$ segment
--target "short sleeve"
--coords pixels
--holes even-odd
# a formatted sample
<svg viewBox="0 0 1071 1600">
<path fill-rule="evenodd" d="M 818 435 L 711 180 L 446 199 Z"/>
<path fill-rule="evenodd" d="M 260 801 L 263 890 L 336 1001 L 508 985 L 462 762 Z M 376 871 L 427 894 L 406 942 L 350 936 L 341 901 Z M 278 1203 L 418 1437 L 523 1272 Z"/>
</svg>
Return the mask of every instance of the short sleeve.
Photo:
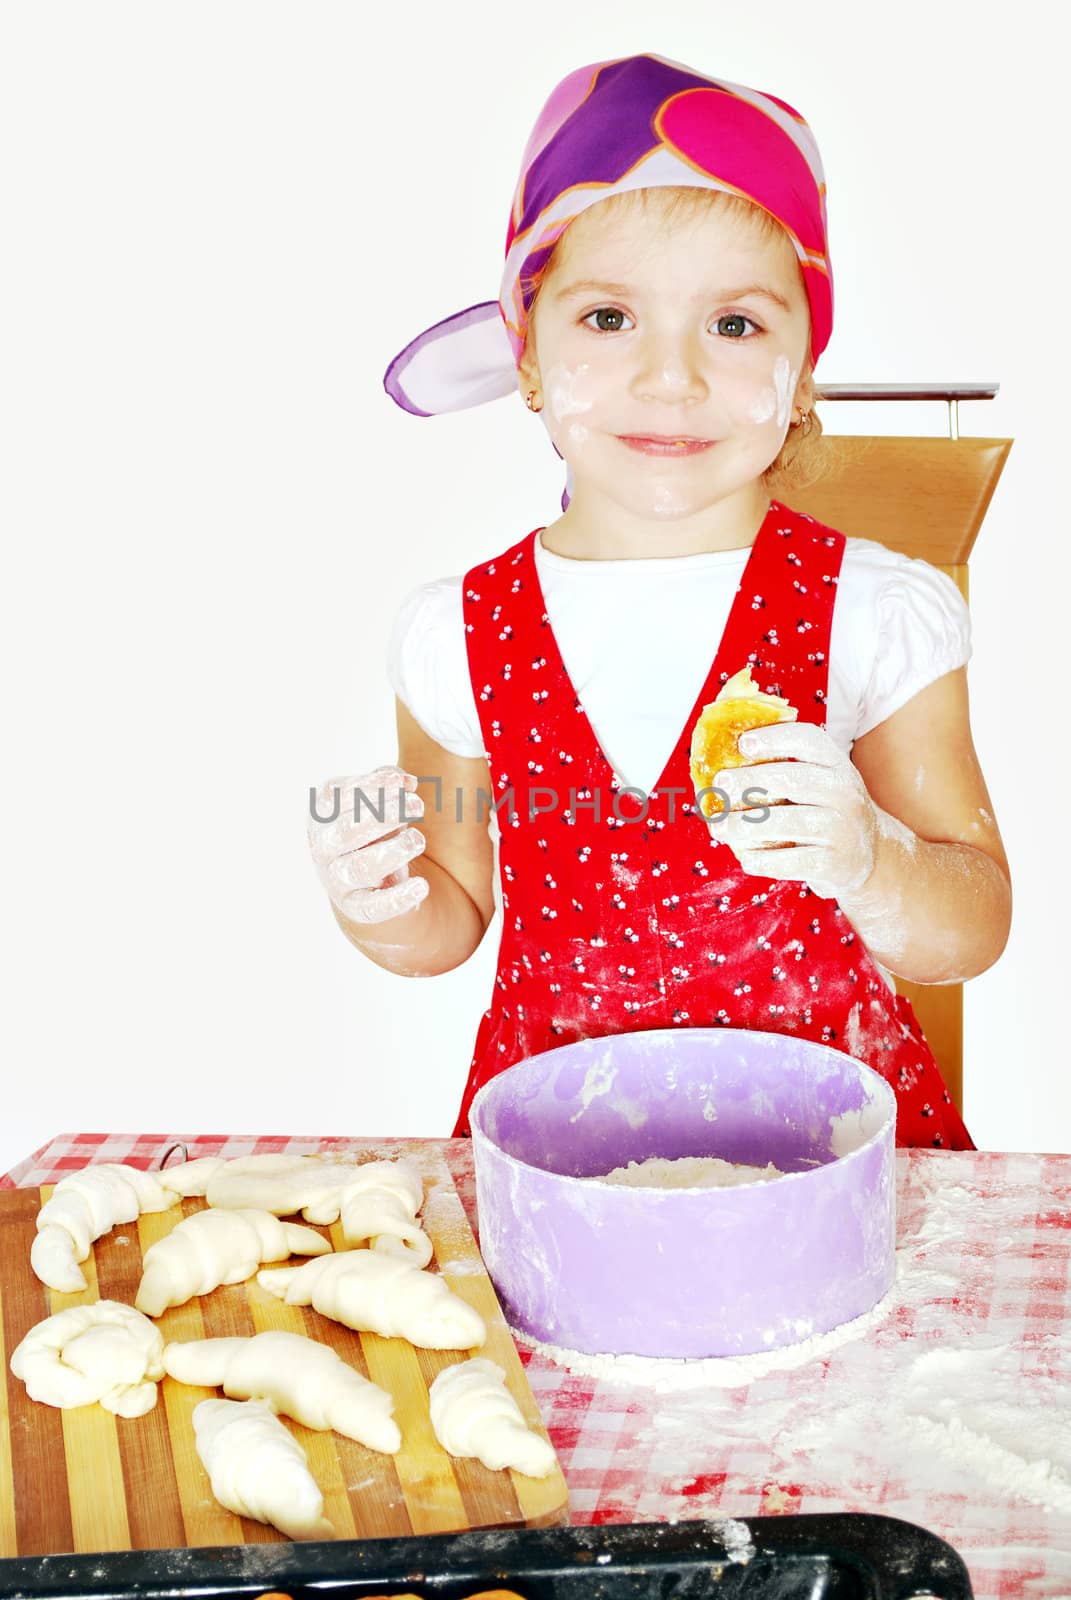
<svg viewBox="0 0 1071 1600">
<path fill-rule="evenodd" d="M 472 759 L 484 755 L 484 744 L 471 685 L 465 641 L 461 577 L 438 580 L 420 587 L 407 595 L 394 619 L 387 648 L 387 676 L 395 693 L 427 735 L 453 754 Z"/>
<path fill-rule="evenodd" d="M 948 576 L 924 560 L 899 555 L 878 594 L 873 665 L 862 698 L 857 737 L 861 737 L 903 707 L 916 694 L 947 673 L 966 665 L 972 653 L 970 613 L 956 583 Z"/>
</svg>

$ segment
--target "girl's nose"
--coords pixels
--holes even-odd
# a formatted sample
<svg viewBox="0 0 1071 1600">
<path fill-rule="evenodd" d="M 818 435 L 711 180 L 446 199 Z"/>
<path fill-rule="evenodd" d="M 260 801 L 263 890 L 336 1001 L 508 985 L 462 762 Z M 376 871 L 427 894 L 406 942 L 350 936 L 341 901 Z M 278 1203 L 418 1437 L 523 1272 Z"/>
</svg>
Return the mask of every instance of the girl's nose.
<svg viewBox="0 0 1071 1600">
<path fill-rule="evenodd" d="M 632 382 L 633 391 L 638 399 L 662 399 L 703 398 L 710 393 L 700 343 L 692 335 L 651 332 L 636 349 L 636 368 Z"/>
</svg>

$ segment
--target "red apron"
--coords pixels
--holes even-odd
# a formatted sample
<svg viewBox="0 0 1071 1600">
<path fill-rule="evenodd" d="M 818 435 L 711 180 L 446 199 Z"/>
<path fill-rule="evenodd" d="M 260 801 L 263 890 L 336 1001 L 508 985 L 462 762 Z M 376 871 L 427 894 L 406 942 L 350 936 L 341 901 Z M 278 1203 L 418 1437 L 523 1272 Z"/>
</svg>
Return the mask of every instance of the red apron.
<svg viewBox="0 0 1071 1600">
<path fill-rule="evenodd" d="M 845 536 L 773 500 L 751 551 L 712 666 L 660 779 L 648 798 L 619 784 L 569 679 L 547 613 L 533 553 L 538 528 L 497 558 L 469 570 L 462 585 L 467 652 L 497 809 L 503 928 L 491 1005 L 481 1020 L 454 1136 L 467 1135 L 469 1106 L 478 1087 L 522 1058 L 580 1039 L 636 1030 L 723 1025 L 790 1034 L 833 1045 L 881 1072 L 897 1094 L 897 1145 L 974 1149 L 908 1000 L 893 993 L 839 905 L 798 881 L 749 876 L 695 808 L 689 766 L 691 727 L 728 678 L 748 663 L 761 690 L 788 697 L 802 720 L 825 726 L 829 641 Z"/>
</svg>

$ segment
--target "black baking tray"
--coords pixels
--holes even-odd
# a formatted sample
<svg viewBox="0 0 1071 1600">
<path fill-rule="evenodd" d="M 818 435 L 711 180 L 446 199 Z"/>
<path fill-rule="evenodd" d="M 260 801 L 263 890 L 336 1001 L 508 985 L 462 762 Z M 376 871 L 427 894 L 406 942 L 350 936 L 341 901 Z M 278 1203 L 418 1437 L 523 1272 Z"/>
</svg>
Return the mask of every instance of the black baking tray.
<svg viewBox="0 0 1071 1600">
<path fill-rule="evenodd" d="M 431 1600 L 462 1600 L 482 1589 L 509 1587 L 527 1600 L 726 1600 L 734 1597 L 763 1600 L 973 1600 L 964 1561 L 945 1541 L 914 1523 L 880 1515 L 843 1513 L 746 1518 L 660 1523 L 473 1531 L 452 1535 L 0 1559 L 0 1598 L 47 1600 L 86 1595 L 97 1600 L 168 1600 L 179 1595 L 221 1600 L 281 1591 L 297 1600 L 322 1600 L 322 1590 L 331 1590 L 331 1600 L 413 1593 Z M 733 1555 L 745 1528 L 755 1551 L 746 1562 Z"/>
</svg>

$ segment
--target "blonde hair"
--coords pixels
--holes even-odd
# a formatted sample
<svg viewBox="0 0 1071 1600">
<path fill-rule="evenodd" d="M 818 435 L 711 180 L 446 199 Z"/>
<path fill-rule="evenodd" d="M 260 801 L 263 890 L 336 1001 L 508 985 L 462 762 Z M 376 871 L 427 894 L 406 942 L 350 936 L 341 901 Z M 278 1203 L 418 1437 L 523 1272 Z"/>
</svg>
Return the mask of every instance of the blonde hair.
<svg viewBox="0 0 1071 1600">
<path fill-rule="evenodd" d="M 618 192 L 597 203 L 611 214 L 638 206 L 649 212 L 653 200 L 657 214 L 651 224 L 666 229 L 687 222 L 715 206 L 733 217 L 746 221 L 767 241 L 788 240 L 788 234 L 771 214 L 741 197 L 727 192 L 691 186 L 666 186 Z M 777 456 L 761 475 L 765 490 L 775 496 L 808 486 L 822 476 L 827 467 L 828 443 L 822 440 L 822 424 L 816 410 L 811 408 L 809 425 L 791 426 Z M 567 226 L 536 273 L 521 278 L 520 286 L 528 307 L 524 352 L 525 356 L 540 294 L 560 264 Z M 809 352 L 803 373 L 811 370 Z"/>
</svg>

